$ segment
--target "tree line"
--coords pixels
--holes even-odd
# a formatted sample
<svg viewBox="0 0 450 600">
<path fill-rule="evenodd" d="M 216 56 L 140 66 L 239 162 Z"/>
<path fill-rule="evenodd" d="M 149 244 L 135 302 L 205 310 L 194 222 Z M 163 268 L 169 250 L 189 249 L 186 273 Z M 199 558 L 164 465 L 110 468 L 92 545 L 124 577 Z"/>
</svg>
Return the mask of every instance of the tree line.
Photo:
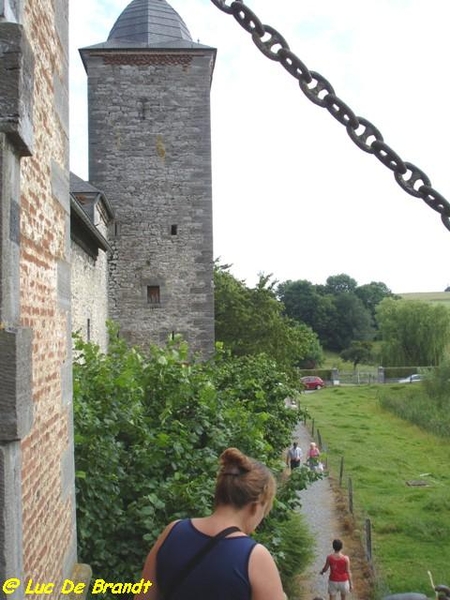
<svg viewBox="0 0 450 600">
<path fill-rule="evenodd" d="M 261 275 L 255 287 L 251 288 L 231 274 L 229 265 L 215 265 L 215 283 L 216 337 L 236 355 L 267 353 L 284 366 L 313 368 L 323 363 L 324 350 L 338 352 L 342 358 L 355 364 L 376 362 L 388 366 L 435 365 L 439 363 L 447 349 L 450 336 L 450 312 L 444 305 L 433 305 L 424 301 L 403 300 L 392 292 L 384 282 L 372 282 L 360 285 L 349 274 L 330 275 L 323 286 L 304 280 L 277 282 L 271 276 Z"/>
</svg>

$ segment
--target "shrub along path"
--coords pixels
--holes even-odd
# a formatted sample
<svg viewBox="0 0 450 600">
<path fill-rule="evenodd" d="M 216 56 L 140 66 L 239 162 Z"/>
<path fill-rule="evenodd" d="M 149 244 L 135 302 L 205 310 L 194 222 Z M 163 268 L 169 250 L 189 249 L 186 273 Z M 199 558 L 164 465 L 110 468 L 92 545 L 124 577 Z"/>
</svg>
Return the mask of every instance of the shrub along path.
<svg viewBox="0 0 450 600">
<path fill-rule="evenodd" d="M 348 512 L 337 485 L 335 485 L 332 477 L 326 477 L 315 482 L 306 489 L 299 492 L 302 503 L 302 512 L 316 542 L 316 547 L 312 550 L 314 557 L 310 567 L 301 579 L 302 600 L 312 600 L 318 598 L 328 599 L 327 589 L 328 575 L 319 575 L 326 557 L 332 550 L 332 540 L 339 537 L 344 543 L 343 552 L 349 555 L 351 562 L 354 589 L 351 596 L 352 600 L 368 600 L 371 592 L 371 572 L 364 555 L 364 551 L 361 545 L 359 533 L 354 529 L 352 519 Z M 312 438 L 308 430 L 303 424 L 299 424 L 292 439 L 297 440 L 305 458 Z"/>
</svg>

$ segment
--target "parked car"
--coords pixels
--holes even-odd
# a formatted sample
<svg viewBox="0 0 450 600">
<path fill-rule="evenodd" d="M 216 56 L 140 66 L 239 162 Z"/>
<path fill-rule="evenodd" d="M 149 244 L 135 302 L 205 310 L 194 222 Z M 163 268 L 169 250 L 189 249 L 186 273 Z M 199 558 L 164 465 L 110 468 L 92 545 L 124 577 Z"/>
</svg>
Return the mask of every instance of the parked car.
<svg viewBox="0 0 450 600">
<path fill-rule="evenodd" d="M 423 381 L 424 377 L 422 374 L 413 374 L 406 378 L 400 379 L 399 379 L 398 383 L 411 383 Z"/>
<path fill-rule="evenodd" d="M 300 378 L 300 380 L 307 390 L 318 390 L 324 387 L 325 385 L 324 381 L 319 377 L 317 376 L 305 376 Z"/>
</svg>

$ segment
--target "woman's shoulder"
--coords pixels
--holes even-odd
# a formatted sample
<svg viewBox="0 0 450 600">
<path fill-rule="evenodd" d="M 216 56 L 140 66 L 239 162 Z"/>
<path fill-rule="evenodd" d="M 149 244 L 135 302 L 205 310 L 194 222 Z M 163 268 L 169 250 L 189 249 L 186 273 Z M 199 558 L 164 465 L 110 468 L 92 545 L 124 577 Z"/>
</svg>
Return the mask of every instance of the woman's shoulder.
<svg viewBox="0 0 450 600">
<path fill-rule="evenodd" d="M 179 519 L 173 521 L 168 524 L 160 534 L 157 540 L 156 545 L 159 546 L 163 543 L 173 529 L 176 525 L 182 522 L 183 521 Z"/>
<path fill-rule="evenodd" d="M 252 598 L 259 600 L 283 600 L 285 596 L 283 592 L 280 576 L 274 560 L 267 548 L 261 544 L 257 543 L 254 547 L 250 555 L 249 568 L 249 577 L 252 588 Z"/>
</svg>

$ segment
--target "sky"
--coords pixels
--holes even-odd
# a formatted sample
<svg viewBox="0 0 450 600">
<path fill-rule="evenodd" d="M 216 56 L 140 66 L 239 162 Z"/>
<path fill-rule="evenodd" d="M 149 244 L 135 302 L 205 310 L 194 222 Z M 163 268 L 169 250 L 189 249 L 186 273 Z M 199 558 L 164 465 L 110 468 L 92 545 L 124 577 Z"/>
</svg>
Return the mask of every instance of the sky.
<svg viewBox="0 0 450 600">
<path fill-rule="evenodd" d="M 383 282 L 395 293 L 443 291 L 450 283 L 450 234 L 437 214 L 420 199 L 410 196 L 397 185 L 392 172 L 371 154 L 361 151 L 350 139 L 344 127 L 324 109 L 310 102 L 300 89 L 297 81 L 279 64 L 262 55 L 246 32 L 233 17 L 219 10 L 210 0 L 167 0 L 185 22 L 194 40 L 218 49 L 211 91 L 213 178 L 214 256 L 222 264 L 231 265 L 231 273 L 253 287 L 261 273 L 277 281 L 306 279 L 314 284 L 324 284 L 328 276 L 347 273 L 361 285 L 375 281 Z M 335 92 L 356 114 L 369 120 L 381 131 L 385 141 L 406 161 L 414 164 L 427 174 L 433 187 L 450 201 L 450 161 L 448 137 L 450 133 L 448 0 L 364 0 L 364 11 L 359 0 L 245 0 L 261 21 L 279 31 L 297 56 L 313 71 L 320 73 L 333 85 Z M 70 116 L 71 170 L 84 179 L 88 179 L 87 112 L 86 75 L 77 49 L 105 41 L 116 19 L 128 4 L 128 0 L 70 0 Z"/>
</svg>

